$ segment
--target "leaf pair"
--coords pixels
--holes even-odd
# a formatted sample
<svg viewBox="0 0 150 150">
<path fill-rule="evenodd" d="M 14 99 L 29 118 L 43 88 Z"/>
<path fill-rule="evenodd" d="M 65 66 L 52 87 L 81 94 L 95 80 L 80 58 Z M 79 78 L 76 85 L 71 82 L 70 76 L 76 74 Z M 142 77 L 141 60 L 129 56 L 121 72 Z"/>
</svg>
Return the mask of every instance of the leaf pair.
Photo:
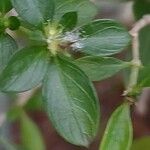
<svg viewBox="0 0 150 150">
<path fill-rule="evenodd" d="M 64 28 L 64 30 L 62 34 L 62 37 L 69 42 L 73 42 L 72 46 L 74 51 L 76 51 L 90 55 L 97 56 L 102 56 L 100 57 L 108 56 L 121 52 L 129 43 L 131 39 L 129 34 L 125 28 L 114 20 L 107 20 L 101 19 L 93 21 L 85 25 L 78 27 L 73 30 L 74 27 L 76 26 L 78 17 L 76 12 L 70 12 L 63 15 L 59 22 Z M 38 44 L 40 39 L 37 38 L 35 33 Z M 43 42 L 43 38 L 42 37 L 41 42 Z"/>
<path fill-rule="evenodd" d="M 63 137 L 68 141 L 74 144 L 87 147 L 95 136 L 97 132 L 99 121 L 99 109 L 98 100 L 92 84 L 82 70 L 68 59 L 59 53 L 52 57 L 50 51 L 54 49 L 48 50 L 46 46 L 35 46 L 33 47 L 25 48 L 16 53 L 5 68 L 0 76 L 0 90 L 7 92 L 20 92 L 32 89 L 42 83 L 43 95 L 47 111 L 52 123 L 62 137 Z M 78 24 L 86 23 L 88 21 L 95 15 L 95 7 L 88 0 L 54 0 L 56 1 L 48 0 L 32 0 L 28 1 L 24 0 L 20 1 L 16 0 L 12 0 L 12 4 L 22 19 L 38 29 L 37 27 L 42 27 L 48 20 L 58 22 L 70 31 L 74 28 L 77 23 L 77 17 L 78 19 Z M 74 44 L 82 44 L 81 48 L 77 49 L 79 51 L 90 55 L 107 56 L 120 52 L 130 42 L 130 37 L 127 31 L 119 24 L 111 20 L 97 20 L 82 26 L 70 32 L 74 37 L 77 32 L 78 38 Z M 100 80 L 108 77 L 114 74 L 120 70 L 126 67 L 127 63 L 111 58 L 90 57 L 80 59 L 75 62 L 89 75 L 92 80 Z M 90 65 L 91 69 L 98 69 L 98 65 L 100 66 L 104 73 L 98 71 L 97 75 L 94 76 L 88 73 L 90 71 L 81 67 L 88 58 L 86 66 Z M 105 68 L 105 64 L 112 63 L 113 61 L 113 68 L 109 66 Z M 114 66 L 116 70 L 112 71 Z M 88 8 L 89 11 L 84 11 Z M 68 19 L 73 16 L 73 19 Z M 63 32 L 61 36 L 65 35 Z M 99 64 L 92 65 L 96 63 Z"/>
<path fill-rule="evenodd" d="M 16 53 L 3 71 L 0 77 L 0 88 L 2 91 L 15 92 L 19 92 L 29 90 L 42 83 L 43 87 L 43 95 L 45 103 L 46 108 L 49 116 L 54 126 L 61 135 L 67 140 L 72 143 L 77 145 L 88 146 L 89 144 L 96 135 L 99 122 L 99 107 L 97 97 L 94 91 L 92 84 L 84 73 L 76 66 L 68 60 L 61 56 L 53 57 L 50 59 L 47 52 L 47 49 L 43 47 L 33 47 L 29 48 L 26 48 Z"/>
<path fill-rule="evenodd" d="M 130 37 L 127 31 L 123 26 L 116 22 L 112 20 L 97 20 L 90 23 L 87 23 L 95 16 L 96 12 L 95 6 L 89 1 L 87 0 L 54 0 L 56 1 L 50 0 L 30 0 L 30 2 L 25 0 L 21 1 L 16 0 L 12 0 L 12 3 L 19 15 L 23 20 L 36 27 L 42 27 L 39 29 L 43 28 L 43 25 L 48 22 L 46 21 L 51 21 L 52 23 L 59 22 L 66 30 L 64 31 L 70 31 L 77 25 L 84 23 L 85 25 L 79 27 L 71 32 L 74 35 L 78 33 L 79 37 L 74 44 L 75 48 L 75 50 L 91 55 L 107 56 L 121 52 L 129 43 L 130 41 Z"/>
</svg>

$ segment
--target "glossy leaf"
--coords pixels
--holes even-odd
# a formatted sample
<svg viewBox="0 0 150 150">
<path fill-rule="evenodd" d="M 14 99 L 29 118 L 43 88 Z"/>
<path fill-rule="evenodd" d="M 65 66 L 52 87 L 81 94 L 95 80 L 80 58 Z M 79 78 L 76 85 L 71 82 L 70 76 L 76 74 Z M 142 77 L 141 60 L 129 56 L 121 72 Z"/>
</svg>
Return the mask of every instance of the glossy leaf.
<svg viewBox="0 0 150 150">
<path fill-rule="evenodd" d="M 130 150 L 132 142 L 132 128 L 130 116 L 130 112 L 129 108 L 130 108 L 128 104 L 123 104 L 113 113 L 108 123 L 105 131 L 104 136 L 102 140 L 100 150 Z"/>
<path fill-rule="evenodd" d="M 60 23 L 64 28 L 64 30 L 71 30 L 76 26 L 77 22 L 77 12 L 69 12 L 65 14 L 64 14 L 61 19 L 60 22 Z"/>
<path fill-rule="evenodd" d="M 54 4 L 53 0 L 20 0 L 22 1 L 18 0 L 11 0 L 14 8 L 15 8 L 20 17 L 29 23 L 36 26 L 39 25 L 43 24 L 42 23 L 47 21 L 48 20 L 52 19 L 52 18 L 54 11 Z"/>
<path fill-rule="evenodd" d="M 0 0 L 0 12 L 5 13 L 6 13 L 12 9 L 12 6 L 10 0 Z"/>
<path fill-rule="evenodd" d="M 6 65 L 10 59 L 17 49 L 17 45 L 14 39 L 7 34 L 1 34 L 0 37 L 0 70 L 2 70 Z"/>
<path fill-rule="evenodd" d="M 150 137 L 148 136 L 146 137 L 140 138 L 135 140 L 133 143 L 131 150 L 149 150 L 150 148 Z"/>
<path fill-rule="evenodd" d="M 22 113 L 22 115 L 20 119 L 21 121 L 21 134 L 22 146 L 27 150 L 46 150 L 44 142 L 42 138 L 41 132 L 39 130 L 36 124 L 24 113 Z"/>
<path fill-rule="evenodd" d="M 105 79 L 110 77 L 114 75 L 120 71 L 121 70 L 125 68 L 130 66 L 130 63 L 125 62 L 117 59 L 115 58 L 106 57 L 92 56 L 87 56 L 89 57 L 84 57 L 76 60 L 75 63 L 77 65 L 85 72 L 92 81 L 97 81 Z"/>
<path fill-rule="evenodd" d="M 43 80 L 45 73 L 47 69 L 47 53 L 45 49 L 46 48 L 30 47 L 32 48 L 27 48 L 23 49 L 15 54 L 10 61 L 6 67 L 3 71 L 0 76 L 0 87 L 1 91 L 10 92 L 20 92 L 32 89 L 33 88 L 36 86 Z"/>
<path fill-rule="evenodd" d="M 93 3 L 88 0 L 55 0 L 55 4 L 56 8 L 55 13 L 55 17 L 56 19 L 60 19 L 65 13 L 75 11 L 73 12 L 77 12 L 78 16 L 78 24 L 83 24 L 87 22 L 88 22 L 94 18 L 94 15 L 95 17 L 97 13 L 97 9 Z"/>
<path fill-rule="evenodd" d="M 59 57 L 54 59 L 52 64 L 49 67 L 48 73 L 44 83 L 43 94 L 45 101 L 45 105 L 49 116 L 54 126 L 60 135 L 73 144 L 87 147 L 96 135 L 98 127 L 99 121 L 99 109 L 98 100 L 95 94 L 92 84 L 84 73 L 76 66 L 69 61 L 61 57 Z"/>
<path fill-rule="evenodd" d="M 148 0 L 141 0 L 143 1 L 139 0 L 134 0 L 133 9 L 135 17 L 137 20 L 143 17 L 144 15 L 149 14 L 150 14 L 150 1 Z"/>
<path fill-rule="evenodd" d="M 125 28 L 118 23 L 112 20 L 105 20 L 101 19 L 103 20 L 97 20 L 83 26 L 79 29 L 80 32 L 82 36 L 81 44 L 82 42 L 83 48 L 79 51 L 89 54 L 94 55 L 105 56 L 115 54 L 120 52 L 129 44 L 130 40 L 130 36 Z"/>
</svg>

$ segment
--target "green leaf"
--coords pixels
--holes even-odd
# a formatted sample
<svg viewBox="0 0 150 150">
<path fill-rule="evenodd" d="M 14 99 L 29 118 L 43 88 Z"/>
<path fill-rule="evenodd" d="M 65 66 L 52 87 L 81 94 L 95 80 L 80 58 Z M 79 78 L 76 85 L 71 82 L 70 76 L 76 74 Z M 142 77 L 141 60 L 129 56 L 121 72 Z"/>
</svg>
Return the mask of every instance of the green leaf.
<svg viewBox="0 0 150 150">
<path fill-rule="evenodd" d="M 105 131 L 104 136 L 102 140 L 100 150 L 130 150 L 132 142 L 132 128 L 130 116 L 130 108 L 128 104 L 123 104 L 113 113 L 109 121 Z"/>
<path fill-rule="evenodd" d="M 144 138 L 137 139 L 134 141 L 132 146 L 131 150 L 149 150 L 150 148 L 150 137 L 142 137 Z"/>
<path fill-rule="evenodd" d="M 143 1 L 139 0 L 134 0 L 133 9 L 135 17 L 137 20 L 141 18 L 146 14 L 150 14 L 150 0 L 141 0 Z"/>
<path fill-rule="evenodd" d="M 87 74 L 90 79 L 90 80 L 95 81 L 97 81 L 105 79 L 110 77 L 114 75 L 120 71 L 121 70 L 125 68 L 130 66 L 130 63 L 119 60 L 115 58 L 106 57 L 92 56 L 86 56 L 88 57 L 84 57 L 76 60 L 75 63 L 77 65 Z"/>
<path fill-rule="evenodd" d="M 20 106 L 17 106 L 10 108 L 8 112 L 7 113 L 7 119 L 10 121 L 16 121 L 19 117 L 20 119 L 21 111 L 22 113 L 22 108 L 18 107 Z"/>
<path fill-rule="evenodd" d="M 136 86 L 140 88 L 145 87 L 150 87 L 150 66 L 149 66 L 142 68 L 140 71 L 138 82 L 138 86 Z"/>
<path fill-rule="evenodd" d="M 0 37 L 0 70 L 2 70 L 6 65 L 12 56 L 18 48 L 16 43 L 12 37 L 11 37 L 7 34 L 1 34 Z"/>
<path fill-rule="evenodd" d="M 12 9 L 12 6 L 10 0 L 0 0 L 0 12 L 5 13 L 6 13 Z"/>
<path fill-rule="evenodd" d="M 64 14 L 61 19 L 59 23 L 64 27 L 64 30 L 71 30 L 76 26 L 77 22 L 77 12 L 69 12 L 65 14 Z"/>
<path fill-rule="evenodd" d="M 5 33 L 5 29 L 6 29 L 4 22 L 4 19 L 2 18 L 0 18 L 0 35 L 4 33 Z"/>
<path fill-rule="evenodd" d="M 112 20 L 105 20 L 101 19 L 103 20 L 97 20 L 83 26 L 79 29 L 79 30 L 82 35 L 81 44 L 82 42 L 83 47 L 84 48 L 79 51 L 89 54 L 94 55 L 105 56 L 115 54 L 120 52 L 129 44 L 130 40 L 130 36 L 126 29 L 118 23 Z"/>
<path fill-rule="evenodd" d="M 55 0 L 56 11 L 55 12 L 55 18 L 59 20 L 60 20 L 60 19 L 65 13 L 72 12 L 72 11 L 77 12 L 78 16 L 78 24 L 83 24 L 87 22 L 88 22 L 94 18 L 94 15 L 95 17 L 97 13 L 97 9 L 93 3 L 88 0 Z"/>
<path fill-rule="evenodd" d="M 54 126 L 60 135 L 73 144 L 87 147 L 96 135 L 98 127 L 99 121 L 99 106 L 97 97 L 93 88 L 92 84 L 84 73 L 76 66 L 69 61 L 59 56 L 58 58 L 54 58 L 53 63 L 49 67 L 48 73 L 44 83 L 43 94 L 45 101 L 45 105 L 47 109 L 48 114 Z"/>
<path fill-rule="evenodd" d="M 48 20 L 52 19 L 54 12 L 54 4 L 53 0 L 20 0 L 22 1 L 18 0 L 11 0 L 14 8 L 15 8 L 20 17 L 29 23 L 36 26 L 40 25 Z"/>
<path fill-rule="evenodd" d="M 41 32 L 43 31 L 37 30 L 33 30 L 35 31 L 29 31 L 28 36 L 30 40 L 29 43 L 30 41 L 30 45 L 37 45 L 35 46 L 39 45 L 43 46 L 47 46 L 46 39 L 45 35 Z"/>
<path fill-rule="evenodd" d="M 23 49 L 15 54 L 10 61 L 6 67 L 3 71 L 0 76 L 0 87 L 1 91 L 10 92 L 20 92 L 32 89 L 33 88 L 39 84 L 43 79 L 47 69 L 47 52 L 45 48 L 41 47 L 30 47 L 32 48 L 27 48 Z"/>
<path fill-rule="evenodd" d="M 140 54 L 143 65 L 146 66 L 150 65 L 149 52 L 150 54 L 149 50 L 150 52 L 150 25 L 145 27 L 139 32 L 140 49 Z"/>
<path fill-rule="evenodd" d="M 22 143 L 23 147 L 27 150 L 44 150 L 46 149 L 44 143 L 44 141 L 43 141 L 41 133 L 38 128 L 36 124 L 24 113 L 22 113 L 22 115 L 20 119 L 21 121 L 21 135 Z"/>
</svg>

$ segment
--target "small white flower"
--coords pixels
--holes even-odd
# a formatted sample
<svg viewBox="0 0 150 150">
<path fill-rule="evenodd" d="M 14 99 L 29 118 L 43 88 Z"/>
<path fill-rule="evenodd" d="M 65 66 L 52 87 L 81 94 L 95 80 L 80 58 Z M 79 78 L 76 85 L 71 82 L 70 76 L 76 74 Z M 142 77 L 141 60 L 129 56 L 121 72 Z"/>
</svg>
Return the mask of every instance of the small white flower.
<svg viewBox="0 0 150 150">
<path fill-rule="evenodd" d="M 79 40 L 80 40 L 80 34 L 78 33 L 68 32 L 67 31 L 62 39 L 63 41 L 68 42 L 74 43 L 75 42 Z"/>
<path fill-rule="evenodd" d="M 78 42 L 73 43 L 71 46 L 73 50 L 82 49 L 84 47 L 83 42 L 82 44 L 79 40 Z"/>
</svg>

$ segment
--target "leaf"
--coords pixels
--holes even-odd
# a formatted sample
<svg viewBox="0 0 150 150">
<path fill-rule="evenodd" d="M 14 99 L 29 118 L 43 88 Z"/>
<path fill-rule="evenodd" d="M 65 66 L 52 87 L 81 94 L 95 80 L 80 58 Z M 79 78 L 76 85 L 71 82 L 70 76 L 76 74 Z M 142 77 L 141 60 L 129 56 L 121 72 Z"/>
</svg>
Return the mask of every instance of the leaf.
<svg viewBox="0 0 150 150">
<path fill-rule="evenodd" d="M 65 14 L 69 12 L 73 12 L 71 11 L 77 12 L 78 16 L 78 24 L 83 24 L 90 21 L 91 20 L 95 17 L 97 13 L 97 9 L 93 3 L 88 0 L 55 0 L 55 4 L 56 8 L 55 13 L 55 18 L 59 20 L 60 20 L 61 17 Z"/>
<path fill-rule="evenodd" d="M 149 150 L 150 146 L 150 137 L 146 136 L 148 137 L 139 138 L 141 139 L 136 139 L 133 143 L 131 150 Z"/>
<path fill-rule="evenodd" d="M 65 30 L 71 30 L 76 26 L 77 22 L 77 12 L 69 12 L 65 14 L 64 14 L 61 19 L 59 23 L 63 26 Z"/>
<path fill-rule="evenodd" d="M 146 66 L 150 65 L 149 53 L 150 47 L 150 26 L 147 26 L 143 28 L 139 33 L 139 37 L 140 45 L 139 43 L 140 47 L 140 54 L 143 65 Z"/>
<path fill-rule="evenodd" d="M 134 0 L 133 9 L 135 17 L 137 20 L 141 18 L 146 14 L 150 14 L 150 0 L 141 0 L 143 1 L 139 0 Z"/>
<path fill-rule="evenodd" d="M 44 150 L 46 149 L 44 143 L 44 141 L 43 141 L 41 133 L 38 128 L 36 124 L 24 113 L 22 113 L 22 115 L 20 119 L 21 121 L 21 136 L 23 147 L 27 150 Z"/>
<path fill-rule="evenodd" d="M 21 111 L 22 113 L 22 108 L 18 107 L 20 106 L 17 106 L 10 108 L 8 112 L 7 113 L 7 119 L 10 121 L 16 121 L 19 117 L 20 119 Z"/>
<path fill-rule="evenodd" d="M 100 150 L 130 150 L 132 142 L 132 128 L 130 116 L 130 108 L 128 104 L 123 104 L 113 113 L 108 123 L 105 131 L 104 136 L 101 143 L 101 147 Z"/>
<path fill-rule="evenodd" d="M 142 70 L 140 72 L 138 80 L 138 86 L 136 86 L 140 88 L 145 87 L 150 87 L 150 66 L 149 66 L 142 68 Z"/>
<path fill-rule="evenodd" d="M 40 25 L 48 20 L 52 19 L 54 12 L 54 4 L 53 0 L 20 0 L 22 1 L 18 0 L 11 0 L 14 8 L 15 8 L 20 17 L 29 23 L 35 26 L 36 26 Z"/>
<path fill-rule="evenodd" d="M 12 37 L 11 37 L 7 34 L 1 34 L 0 37 L 0 70 L 2 70 L 6 65 L 12 56 L 18 48 L 16 43 Z"/>
<path fill-rule="evenodd" d="M 130 41 L 130 36 L 125 28 L 118 23 L 112 20 L 105 20 L 101 19 L 103 20 L 97 20 L 83 26 L 79 29 L 80 34 L 81 32 L 82 37 L 81 42 L 83 46 L 83 49 L 80 50 L 81 52 L 86 53 L 92 55 L 106 56 L 118 53 L 122 51 L 128 45 Z"/>
<path fill-rule="evenodd" d="M 96 135 L 98 127 L 99 121 L 99 109 L 98 100 L 95 94 L 92 84 L 84 73 L 76 66 L 69 61 L 59 56 L 59 57 L 53 59 L 54 63 L 50 64 L 46 79 L 44 80 L 43 94 L 45 101 L 45 106 L 47 110 L 50 119 L 53 125 L 61 136 L 65 138 L 69 142 L 76 145 L 83 146 L 87 147 Z"/>
<path fill-rule="evenodd" d="M 20 92 L 32 89 L 33 88 L 39 84 L 43 79 L 47 69 L 47 50 L 46 52 L 45 48 L 35 47 L 30 47 L 32 48 L 27 48 L 23 49 L 15 54 L 10 61 L 6 67 L 3 71 L 0 76 L 0 87 L 1 91 L 10 92 Z"/>
<path fill-rule="evenodd" d="M 115 58 L 106 57 L 92 56 L 86 56 L 88 57 L 84 57 L 76 60 L 75 63 L 77 65 L 87 74 L 90 79 L 90 80 L 95 81 L 97 81 L 105 79 L 110 77 L 114 75 L 120 71 L 121 70 L 125 68 L 130 66 L 130 63 L 119 60 Z"/>
<path fill-rule="evenodd" d="M 10 0 L 0 0 L 0 12 L 4 13 L 4 14 L 11 10 L 12 8 L 12 6 Z"/>
<path fill-rule="evenodd" d="M 46 39 L 46 38 L 42 32 L 43 31 L 37 30 L 33 30 L 35 31 L 30 31 L 28 34 L 28 36 L 30 40 L 29 43 L 30 41 L 30 45 L 37 45 L 35 46 L 39 45 L 43 46 L 47 46 Z"/>
</svg>

